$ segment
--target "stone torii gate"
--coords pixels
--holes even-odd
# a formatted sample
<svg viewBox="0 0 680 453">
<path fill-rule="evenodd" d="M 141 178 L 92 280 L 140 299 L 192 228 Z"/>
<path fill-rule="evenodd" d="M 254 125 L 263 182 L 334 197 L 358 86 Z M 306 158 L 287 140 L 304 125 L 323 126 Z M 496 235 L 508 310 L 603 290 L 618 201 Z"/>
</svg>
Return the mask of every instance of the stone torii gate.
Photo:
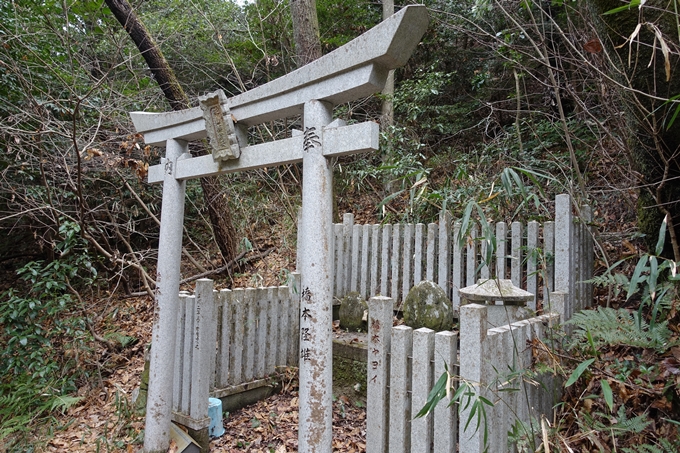
<svg viewBox="0 0 680 453">
<path fill-rule="evenodd" d="M 185 180 L 194 178 L 298 162 L 303 162 L 302 211 L 298 250 L 301 276 L 300 339 L 299 451 L 305 453 L 330 453 L 332 438 L 332 240 L 332 167 L 328 158 L 377 150 L 379 138 L 378 124 L 371 122 L 348 125 L 332 118 L 332 107 L 383 90 L 389 71 L 405 64 L 427 28 L 428 16 L 424 5 L 412 5 L 405 8 L 351 42 L 294 72 L 230 99 L 220 91 L 199 99 L 200 107 L 165 113 L 132 112 L 131 116 L 137 131 L 143 134 L 146 144 L 166 147 L 166 153 L 160 164 L 149 168 L 148 183 L 163 183 L 163 189 L 155 306 L 144 449 L 146 453 L 165 452 L 169 446 L 175 345 L 185 191 Z M 303 118 L 303 130 L 289 138 L 251 146 L 247 145 L 247 128 L 261 123 L 300 114 Z M 201 139 L 209 137 L 214 154 L 192 158 L 188 151 L 188 141 Z"/>
</svg>

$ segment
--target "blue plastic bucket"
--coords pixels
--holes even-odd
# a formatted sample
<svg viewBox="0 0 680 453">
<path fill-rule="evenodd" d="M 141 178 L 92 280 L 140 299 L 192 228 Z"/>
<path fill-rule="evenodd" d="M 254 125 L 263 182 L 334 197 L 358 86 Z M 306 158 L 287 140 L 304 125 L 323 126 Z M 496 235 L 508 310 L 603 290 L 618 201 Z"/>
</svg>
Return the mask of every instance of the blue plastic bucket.
<svg viewBox="0 0 680 453">
<path fill-rule="evenodd" d="M 223 435 L 225 431 L 222 420 L 222 403 L 220 399 L 211 397 L 209 400 L 208 414 L 210 418 L 209 433 L 209 437 L 219 437 Z"/>
</svg>

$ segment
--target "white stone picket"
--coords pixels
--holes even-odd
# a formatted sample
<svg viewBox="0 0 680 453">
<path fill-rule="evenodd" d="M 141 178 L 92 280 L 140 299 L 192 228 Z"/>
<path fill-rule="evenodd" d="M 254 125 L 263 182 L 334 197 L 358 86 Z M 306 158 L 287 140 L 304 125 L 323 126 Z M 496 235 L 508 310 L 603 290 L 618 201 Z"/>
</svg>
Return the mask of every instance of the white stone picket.
<svg viewBox="0 0 680 453">
<path fill-rule="evenodd" d="M 260 379 L 264 377 L 267 351 L 266 346 L 268 333 L 267 328 L 267 312 L 266 308 L 267 300 L 267 291 L 266 287 L 261 293 L 263 297 L 258 297 L 251 301 L 256 308 L 255 327 L 256 334 L 255 339 L 256 347 L 253 356 L 255 357 L 254 372 L 254 379 Z"/>
<path fill-rule="evenodd" d="M 466 275 L 465 286 L 469 286 L 475 284 L 477 281 L 477 266 L 478 262 L 477 257 L 477 240 L 478 230 L 477 225 L 471 225 L 469 233 L 469 239 L 466 246 Z"/>
<path fill-rule="evenodd" d="M 457 439 L 458 426 L 457 407 L 454 405 L 448 406 L 449 401 L 445 399 L 435 407 L 434 414 L 434 433 L 433 452 L 455 452 L 457 447 Z M 458 336 L 455 332 L 444 331 L 435 333 L 434 355 L 433 359 L 434 363 L 434 383 L 446 372 L 446 366 L 450 374 L 456 375 L 458 371 L 457 346 Z M 457 386 L 454 380 L 454 387 L 452 391 L 455 393 Z"/>
<path fill-rule="evenodd" d="M 389 364 L 389 353 L 390 349 L 393 309 L 393 302 L 391 298 L 380 296 L 370 298 L 368 305 L 369 318 L 367 376 L 367 411 L 366 416 L 367 424 L 366 453 L 387 453 L 387 445 L 388 439 L 387 435 L 389 407 L 388 390 Z"/>
<path fill-rule="evenodd" d="M 183 387 L 181 384 L 185 375 L 184 363 L 185 359 L 190 360 L 190 356 L 184 353 L 185 346 L 183 341 L 186 335 L 185 330 L 187 327 L 191 328 L 191 325 L 187 326 L 186 309 L 186 305 L 187 293 L 180 293 L 179 298 L 177 324 L 177 329 L 178 337 L 175 343 L 175 355 L 178 359 L 175 365 L 173 392 L 173 410 L 178 411 L 182 409 L 182 399 Z M 186 409 L 188 412 L 188 405 Z"/>
<path fill-rule="evenodd" d="M 291 305 L 291 299 L 294 297 L 292 289 L 289 287 L 283 286 L 279 288 L 278 297 L 276 302 L 278 306 L 278 315 L 276 324 L 278 329 L 277 336 L 272 338 L 276 345 L 276 357 L 275 366 L 279 366 L 283 364 L 293 364 L 289 360 L 289 343 L 295 338 L 297 338 L 297 334 L 291 335 L 291 332 L 298 332 L 291 325 L 290 315 L 293 314 L 297 315 L 298 311 L 297 307 L 293 308 Z M 297 350 L 294 356 L 297 359 Z"/>
<path fill-rule="evenodd" d="M 391 334 L 390 369 L 389 398 L 389 453 L 409 453 L 411 446 L 411 421 L 412 417 L 411 404 L 411 359 L 413 355 L 412 336 L 412 327 L 401 325 L 393 328 Z"/>
<path fill-rule="evenodd" d="M 537 263 L 538 259 L 537 255 L 539 244 L 539 224 L 535 221 L 530 221 L 527 226 L 527 277 L 526 290 L 534 295 L 534 299 L 527 304 L 530 309 L 535 311 L 538 298 L 538 272 Z"/>
<path fill-rule="evenodd" d="M 507 277 L 506 271 L 507 269 L 507 224 L 504 222 L 498 222 L 496 225 L 496 233 L 495 231 L 497 245 L 496 254 L 496 271 L 495 278 L 506 279 Z"/>
<path fill-rule="evenodd" d="M 435 256 L 436 251 L 438 232 L 438 225 L 433 223 L 429 223 L 427 227 L 426 254 L 426 279 L 429 281 L 435 282 L 435 278 L 436 254 Z"/>
<path fill-rule="evenodd" d="M 257 333 L 256 324 L 256 315 L 257 309 L 255 296 L 256 288 L 246 288 L 244 297 L 246 317 L 244 324 L 244 378 L 246 382 L 253 381 L 255 374 L 254 370 L 256 353 L 256 337 Z"/>
<path fill-rule="evenodd" d="M 488 279 L 491 277 L 489 262 L 487 257 L 489 250 L 489 242 L 485 238 L 481 238 L 480 245 L 480 255 L 479 255 L 481 263 L 481 268 L 479 271 L 479 278 L 483 280 Z"/>
<path fill-rule="evenodd" d="M 413 280 L 414 284 L 423 280 L 423 242 L 425 238 L 424 235 L 424 224 L 420 223 L 415 225 L 414 243 L 413 260 L 412 268 L 413 270 Z"/>
<path fill-rule="evenodd" d="M 361 238 L 363 230 L 361 225 L 355 224 L 352 229 L 352 237 L 351 270 L 351 279 L 350 292 L 359 292 L 360 264 L 359 258 L 361 253 L 360 243 L 361 245 Z"/>
<path fill-rule="evenodd" d="M 300 309 L 301 284 L 301 276 L 297 273 L 291 276 L 289 296 L 288 302 L 290 306 L 288 312 L 289 333 L 287 333 L 288 355 L 288 359 L 286 363 L 291 366 L 296 366 L 299 362 L 299 355 Z"/>
<path fill-rule="evenodd" d="M 447 297 L 451 298 L 451 288 L 449 284 L 449 272 L 451 261 L 451 251 L 450 247 L 451 241 L 451 215 L 446 211 L 441 211 L 439 219 L 439 234 L 438 239 L 439 243 L 438 254 L 438 284 L 446 293 Z M 397 298 L 396 294 L 393 294 L 392 297 Z"/>
<path fill-rule="evenodd" d="M 522 242 L 522 224 L 519 222 L 513 222 L 511 225 L 511 280 L 516 287 L 521 287 L 522 279 L 522 264 L 523 266 L 522 253 L 523 249 Z"/>
<path fill-rule="evenodd" d="M 354 216 L 350 213 L 343 214 L 343 227 L 342 231 L 343 237 L 342 241 L 343 245 L 344 254 L 342 262 L 342 274 L 346 281 L 342 283 L 343 291 L 339 294 L 345 294 L 350 291 L 351 275 L 351 270 L 352 262 L 351 264 L 352 237 L 352 233 L 354 222 Z"/>
<path fill-rule="evenodd" d="M 412 390 L 412 409 L 416 412 L 425 405 L 427 401 L 427 397 L 433 384 L 433 369 L 432 364 L 434 353 L 434 340 L 435 332 L 427 328 L 420 328 L 413 331 L 413 352 L 412 373 L 413 377 Z M 411 437 L 412 441 L 411 450 L 412 453 L 429 453 L 433 434 L 433 414 L 431 413 L 426 416 L 411 420 Z"/>
<path fill-rule="evenodd" d="M 555 262 L 554 267 L 554 290 L 567 293 L 569 300 L 566 306 L 567 312 L 565 313 L 566 319 L 570 319 L 573 313 L 574 304 L 573 303 L 575 287 L 574 268 L 574 252 L 573 248 L 574 228 L 572 217 L 572 209 L 571 200 L 568 195 L 558 195 L 555 200 L 555 234 L 554 257 Z"/>
<path fill-rule="evenodd" d="M 412 224 L 405 224 L 403 227 L 403 255 L 402 257 L 403 261 L 402 294 L 401 300 L 403 301 L 414 283 L 412 276 L 412 269 L 411 265 L 412 259 L 414 225 Z"/>
<path fill-rule="evenodd" d="M 393 237 L 392 240 L 391 259 L 388 259 L 392 268 L 392 273 L 391 290 L 389 296 L 395 300 L 400 300 L 399 293 L 400 295 L 400 278 L 403 278 L 403 274 L 400 271 L 402 267 L 400 264 L 400 251 L 402 250 L 401 229 L 400 224 L 394 224 L 392 230 Z"/>
<path fill-rule="evenodd" d="M 211 368 L 210 361 L 215 360 L 216 330 L 216 318 L 214 312 L 214 303 L 213 284 L 211 280 L 203 278 L 196 281 L 196 288 L 194 316 L 194 330 L 192 334 L 192 340 L 193 353 L 191 366 L 193 370 L 203 370 L 203 372 L 195 373 L 191 381 L 189 416 L 197 420 L 207 417 L 208 409 L 208 399 L 204 397 L 209 393 L 210 383 L 213 377 L 210 373 Z"/>
<path fill-rule="evenodd" d="M 345 293 L 345 269 L 344 265 L 345 255 L 344 238 L 345 240 L 344 231 L 344 224 L 335 224 L 333 227 L 333 232 L 335 240 L 334 243 L 334 268 L 337 277 L 334 280 L 334 289 L 333 287 L 334 294 L 340 294 Z"/>
<path fill-rule="evenodd" d="M 195 319 L 194 315 L 195 307 L 195 296 L 184 297 L 186 315 L 185 320 L 184 336 L 176 341 L 183 341 L 183 349 L 182 354 L 183 358 L 182 369 L 182 374 L 183 378 L 181 388 L 182 399 L 179 407 L 181 412 L 188 415 L 190 408 L 190 399 L 191 379 L 186 378 L 191 376 L 194 350 L 193 345 L 193 333 L 195 326 Z"/>
<path fill-rule="evenodd" d="M 380 240 L 381 226 L 376 224 L 377 225 L 372 225 L 371 232 L 370 265 L 370 287 L 369 294 L 378 295 L 378 281 L 379 265 Z"/>
<path fill-rule="evenodd" d="M 456 222 L 454 226 L 453 239 L 453 245 L 452 284 L 452 307 L 455 312 L 458 312 L 460 305 L 461 298 L 459 292 L 465 285 L 463 283 L 463 264 L 462 260 L 463 258 L 462 249 L 461 226 L 460 222 Z"/>
<path fill-rule="evenodd" d="M 368 294 L 368 282 L 370 277 L 369 258 L 369 247 L 371 236 L 371 225 L 367 224 L 363 225 L 362 232 L 361 258 L 360 277 L 360 283 L 359 292 L 363 295 Z"/>
<path fill-rule="evenodd" d="M 379 294 L 385 296 L 391 296 L 388 292 L 390 273 L 390 258 L 389 254 L 390 250 L 390 242 L 392 238 L 392 225 L 388 224 L 383 226 L 382 233 L 381 258 L 380 259 L 381 266 L 380 277 L 380 290 Z"/>
<path fill-rule="evenodd" d="M 230 345 L 232 353 L 231 352 L 230 372 L 232 376 L 229 383 L 234 384 L 245 381 L 243 361 L 244 355 L 245 333 L 246 314 L 245 297 L 245 291 L 242 287 L 233 291 L 232 296 L 234 327 L 234 334 L 233 341 Z"/>
<path fill-rule="evenodd" d="M 217 347 L 216 376 L 215 387 L 225 387 L 229 385 L 230 339 L 232 335 L 233 327 L 230 321 L 232 317 L 231 290 L 223 289 L 218 293 L 217 300 L 217 315 L 218 319 L 217 336 Z M 181 338 L 180 328 L 178 326 L 178 334 Z"/>
<path fill-rule="evenodd" d="M 555 228 L 554 221 L 548 221 L 544 223 L 543 232 L 543 254 L 544 258 L 542 263 L 545 268 L 543 271 L 547 277 L 543 280 L 544 285 L 543 294 L 548 294 L 554 290 L 554 254 L 555 232 Z"/>
<path fill-rule="evenodd" d="M 265 375 L 272 375 L 275 371 L 277 363 L 277 355 L 276 340 L 278 337 L 278 327 L 280 317 L 278 299 L 279 301 L 279 291 L 280 287 L 271 287 L 266 288 L 267 294 L 266 306 L 262 308 L 266 313 L 266 320 L 267 332 L 265 337 L 266 351 Z"/>
</svg>

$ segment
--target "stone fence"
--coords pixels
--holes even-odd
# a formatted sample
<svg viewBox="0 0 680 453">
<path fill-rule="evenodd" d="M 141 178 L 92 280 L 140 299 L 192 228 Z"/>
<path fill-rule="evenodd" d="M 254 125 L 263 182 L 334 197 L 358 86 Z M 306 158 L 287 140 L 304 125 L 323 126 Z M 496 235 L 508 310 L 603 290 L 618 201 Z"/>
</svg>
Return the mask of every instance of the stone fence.
<svg viewBox="0 0 680 453">
<path fill-rule="evenodd" d="M 457 451 L 468 453 L 504 453 L 512 450 L 508 445 L 508 430 L 517 425 L 520 436 L 538 438 L 541 431 L 541 418 L 550 415 L 559 395 L 558 383 L 550 373 L 525 379 L 524 373 L 531 367 L 534 354 L 541 352 L 544 342 L 550 342 L 549 332 L 560 320 L 560 314 L 551 313 L 499 327 L 489 328 L 487 321 L 487 306 L 474 304 L 462 305 L 460 311 L 460 332 L 438 332 L 425 328 L 415 330 L 406 326 L 392 327 L 393 302 L 391 298 L 379 296 L 369 299 L 369 334 L 367 374 L 367 453 L 453 453 Z M 458 418 L 458 405 L 449 406 L 445 397 L 426 418 L 414 418 L 427 401 L 428 394 L 445 370 L 445 363 L 453 377 L 454 391 L 462 383 L 468 387 L 460 400 L 462 409 Z M 479 397 L 487 398 L 494 406 L 479 403 Z M 552 297 L 563 302 L 565 294 L 554 293 Z M 475 413 L 469 422 L 476 401 Z M 457 339 L 460 345 L 457 354 Z M 478 426 L 477 419 L 482 417 Z"/>
<path fill-rule="evenodd" d="M 288 286 L 213 291 L 213 280 L 203 279 L 196 281 L 195 295 L 181 293 L 179 299 L 173 402 L 173 420 L 194 430 L 201 430 L 208 426 L 208 395 L 219 398 L 270 385 L 278 367 L 298 366 L 299 312 L 299 284 L 299 274 L 292 274 L 293 284 Z"/>
<path fill-rule="evenodd" d="M 424 279 L 436 282 L 453 302 L 453 309 L 457 312 L 460 305 L 459 289 L 477 283 L 478 279 L 494 278 L 511 279 L 514 285 L 535 294 L 540 301 L 541 295 L 557 289 L 568 293 L 579 302 L 573 306 L 583 307 L 592 297 L 590 286 L 582 282 L 591 278 L 593 263 L 593 246 L 588 224 L 591 220 L 591 210 L 587 206 L 580 208 L 581 218 L 573 216 L 571 198 L 567 195 L 558 195 L 555 200 L 555 220 L 542 223 L 535 222 L 490 223 L 496 238 L 496 252 L 489 261 L 485 261 L 487 242 L 479 240 L 480 230 L 474 225 L 461 243 L 459 239 L 460 222 L 452 222 L 449 213 L 441 213 L 439 223 L 415 224 L 356 225 L 352 214 L 344 214 L 342 224 L 334 224 L 334 297 L 340 298 L 351 292 L 358 292 L 366 299 L 376 295 L 391 297 L 397 303 L 402 302 L 410 289 Z M 529 303 L 531 309 L 537 308 L 535 300 Z"/>
<path fill-rule="evenodd" d="M 556 222 L 518 224 L 496 223 L 497 253 L 492 262 L 482 262 L 484 242 L 468 240 L 459 248 L 458 225 L 443 214 L 439 225 L 353 225 L 349 214 L 342 225 L 335 225 L 335 296 L 341 296 L 352 290 L 381 297 L 371 297 L 369 309 L 368 362 L 367 451 L 436 452 L 455 451 L 457 442 L 466 453 L 477 452 L 480 440 L 468 430 L 460 437 L 455 434 L 460 423 L 461 433 L 468 415 L 464 411 L 459 423 L 455 410 L 442 403 L 429 418 L 411 419 L 424 404 L 435 378 L 443 373 L 444 363 L 477 393 L 494 401 L 494 408 L 486 408 L 493 445 L 507 445 L 507 430 L 516 418 L 526 422 L 549 410 L 552 398 L 521 381 L 512 382 L 494 371 L 521 370 L 531 365 L 532 347 L 545 340 L 546 325 L 571 318 L 573 312 L 590 305 L 591 289 L 585 282 L 592 274 L 592 243 L 587 223 L 573 217 L 570 197 L 562 194 L 555 199 Z M 179 294 L 173 401 L 173 420 L 193 430 L 207 429 L 208 395 L 220 398 L 268 386 L 278 367 L 299 365 L 300 312 L 300 274 L 294 274 L 290 286 L 213 291 L 212 280 L 197 280 L 195 295 Z M 549 299 L 541 298 L 546 315 L 490 329 L 485 320 L 488 306 L 462 305 L 458 289 L 476 283 L 478 279 L 509 275 L 514 284 L 536 294 L 550 294 Z M 433 280 L 446 290 L 460 316 L 460 334 L 392 326 L 393 306 L 411 286 L 425 279 Z M 581 208 L 582 218 L 589 219 L 589 208 Z M 506 451 L 502 446 L 487 450 L 492 453 Z M 528 303 L 535 309 L 537 300 Z M 476 238 L 474 228 L 469 238 Z"/>
</svg>

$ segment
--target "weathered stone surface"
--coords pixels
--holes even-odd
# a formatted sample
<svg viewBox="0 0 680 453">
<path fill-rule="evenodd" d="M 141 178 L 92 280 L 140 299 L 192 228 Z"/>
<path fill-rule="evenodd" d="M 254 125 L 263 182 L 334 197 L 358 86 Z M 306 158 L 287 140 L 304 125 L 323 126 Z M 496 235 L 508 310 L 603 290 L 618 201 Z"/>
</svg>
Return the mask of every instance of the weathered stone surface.
<svg viewBox="0 0 680 453">
<path fill-rule="evenodd" d="M 366 331 L 367 325 L 365 313 L 368 308 L 367 302 L 363 299 L 359 293 L 355 292 L 351 292 L 341 299 L 339 314 L 340 326 L 342 328 L 351 331 Z"/>
<path fill-rule="evenodd" d="M 440 331 L 450 329 L 453 321 L 453 313 L 451 301 L 448 300 L 444 291 L 436 284 L 430 281 L 422 281 L 410 290 L 404 302 L 404 321 L 406 325 L 416 329 L 426 327 L 435 331 Z"/>
<path fill-rule="evenodd" d="M 533 299 L 535 295 L 513 285 L 512 281 L 508 279 L 480 279 L 477 284 L 466 287 L 459 290 L 460 295 L 469 302 L 480 302 L 493 303 L 494 300 L 499 300 L 508 305 L 526 305 L 526 302 Z"/>
</svg>

